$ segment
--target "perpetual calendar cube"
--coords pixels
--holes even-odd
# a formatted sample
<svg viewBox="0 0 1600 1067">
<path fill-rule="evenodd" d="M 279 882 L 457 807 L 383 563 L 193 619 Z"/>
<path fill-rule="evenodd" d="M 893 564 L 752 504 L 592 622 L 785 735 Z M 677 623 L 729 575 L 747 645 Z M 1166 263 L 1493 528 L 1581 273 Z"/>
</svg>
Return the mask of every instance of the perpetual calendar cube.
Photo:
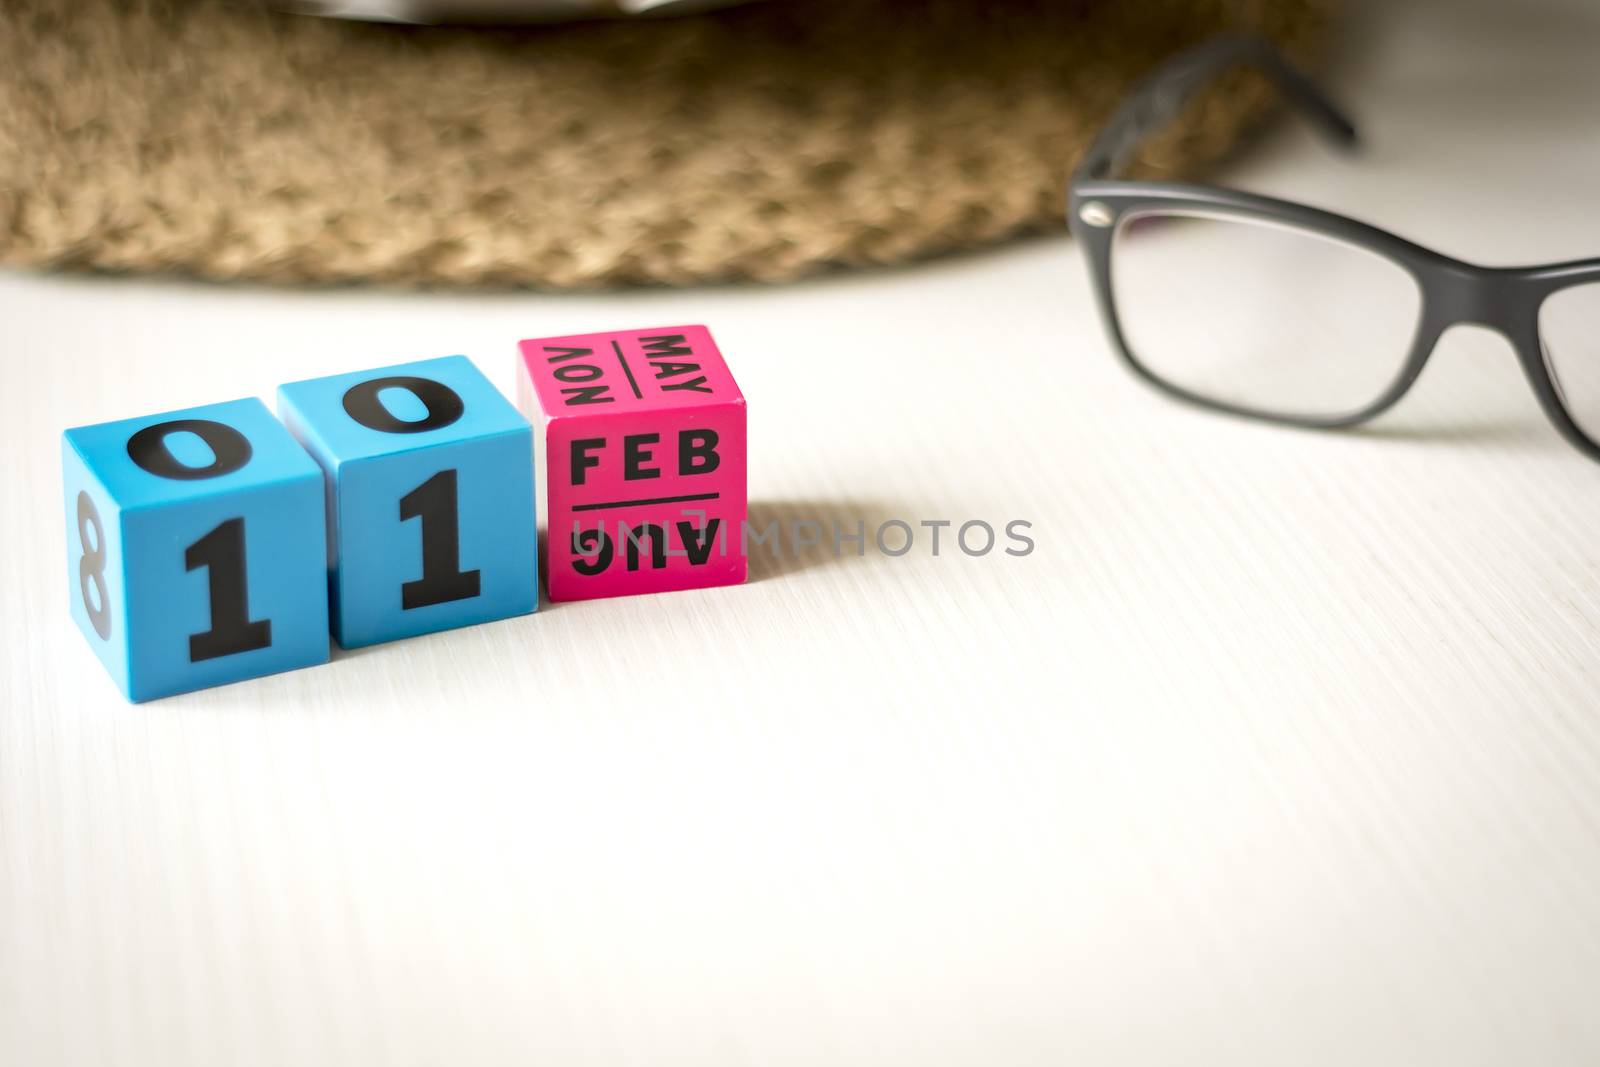
<svg viewBox="0 0 1600 1067">
<path fill-rule="evenodd" d="M 247 399 L 64 431 L 62 444 L 70 613 L 129 700 L 140 701 L 324 662 L 329 658 L 322 472 L 259 400 Z"/>
<path fill-rule="evenodd" d="M 334 636 L 343 647 L 354 647 L 533 612 L 537 605 L 537 557 L 531 428 L 527 422 L 466 357 L 454 356 L 286 384 L 278 392 L 279 415 L 324 471 L 328 482 L 330 611 Z"/>
<path fill-rule="evenodd" d="M 520 342 L 519 403 L 538 424 L 548 490 L 547 589 L 552 600 L 571 600 L 735 584 L 746 579 L 744 527 L 747 516 L 745 401 L 708 331 L 700 325 L 527 340 Z"/>
</svg>

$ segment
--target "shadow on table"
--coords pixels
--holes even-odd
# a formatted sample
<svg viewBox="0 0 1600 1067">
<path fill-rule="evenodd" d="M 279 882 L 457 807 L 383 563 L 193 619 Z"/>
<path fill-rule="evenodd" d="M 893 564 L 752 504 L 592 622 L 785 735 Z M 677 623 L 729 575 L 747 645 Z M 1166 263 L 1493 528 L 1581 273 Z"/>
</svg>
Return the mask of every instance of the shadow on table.
<svg viewBox="0 0 1600 1067">
<path fill-rule="evenodd" d="M 1552 449 L 1561 447 L 1562 440 L 1551 425 L 1538 413 L 1524 416 L 1509 416 L 1477 420 L 1430 421 L 1418 419 L 1379 421 L 1346 431 L 1361 437 L 1424 444 L 1436 443 L 1442 445 L 1469 442 L 1486 444 L 1523 445 L 1535 442 L 1548 442 Z"/>
<path fill-rule="evenodd" d="M 873 537 L 884 523 L 899 520 L 915 526 L 918 518 L 903 508 L 896 508 L 879 501 L 786 499 L 782 500 L 751 500 L 749 507 L 747 549 L 749 582 L 755 582 L 784 576 L 819 567 L 859 563 L 879 553 Z"/>
</svg>

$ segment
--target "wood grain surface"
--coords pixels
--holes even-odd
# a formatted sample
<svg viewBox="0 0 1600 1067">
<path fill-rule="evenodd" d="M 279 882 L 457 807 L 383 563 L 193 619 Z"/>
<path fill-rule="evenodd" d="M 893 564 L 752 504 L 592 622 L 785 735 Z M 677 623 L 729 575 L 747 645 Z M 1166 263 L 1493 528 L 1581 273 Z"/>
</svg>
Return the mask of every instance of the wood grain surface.
<svg viewBox="0 0 1600 1067">
<path fill-rule="evenodd" d="M 1504 341 L 1480 329 L 1451 332 L 1412 396 L 1369 431 L 1328 435 L 1251 425 L 1179 407 L 1132 380 L 1103 343 L 1073 246 L 1052 239 L 954 263 L 798 286 L 568 297 L 279 292 L 85 278 L 0 277 L 0 1063 L 13 1064 L 754 1064 L 1589 1064 L 1600 1049 L 1600 471 L 1547 427 Z M 140 706 L 125 705 L 70 622 L 56 442 L 62 427 L 256 393 L 297 378 L 459 350 L 509 390 L 516 338 L 691 321 L 710 324 L 750 400 L 752 509 L 758 521 L 1030 520 L 1030 556 L 854 552 L 758 556 L 745 587 L 542 608 L 536 616 L 343 654 L 325 666 Z M 1372 8 L 1352 28 L 1337 82 L 1370 133 L 1366 157 L 1342 161 L 1287 127 L 1230 177 L 1366 217 L 1451 253 L 1491 263 L 1600 254 L 1599 13 L 1587 6 L 1428 2 Z"/>
</svg>

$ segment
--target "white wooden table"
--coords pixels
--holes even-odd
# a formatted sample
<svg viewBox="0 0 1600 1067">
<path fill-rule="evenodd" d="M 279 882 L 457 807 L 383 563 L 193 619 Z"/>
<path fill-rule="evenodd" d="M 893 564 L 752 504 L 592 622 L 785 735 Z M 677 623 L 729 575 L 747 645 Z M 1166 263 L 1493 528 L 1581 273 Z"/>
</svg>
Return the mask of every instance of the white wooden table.
<svg viewBox="0 0 1600 1067">
<path fill-rule="evenodd" d="M 1048 239 L 928 267 L 795 286 L 591 296 L 288 292 L 98 278 L 0 275 L 0 1064 L 760 1064 L 1576 1064 L 1600 1061 L 1600 473 L 1545 424 L 1505 342 L 1481 330 L 1452 332 L 1412 396 L 1366 433 L 1317 435 L 1237 422 L 1176 406 L 1132 380 L 1103 343 L 1073 246 Z M 548 607 L 535 616 L 342 654 L 326 666 L 135 707 L 124 704 L 68 620 L 57 439 L 62 427 L 257 393 L 288 379 L 464 351 L 509 391 L 516 338 L 695 321 L 712 326 L 751 404 L 751 505 L 757 521 L 1030 520 L 1037 549 L 1026 558 L 927 551 L 757 558 L 746 587 Z M 1290 127 L 1236 166 L 1233 181 L 1345 210 L 1485 263 L 1600 254 L 1600 9 L 1431 0 L 1358 17 L 1335 81 L 1371 136 L 1366 158 L 1342 161 Z"/>
</svg>

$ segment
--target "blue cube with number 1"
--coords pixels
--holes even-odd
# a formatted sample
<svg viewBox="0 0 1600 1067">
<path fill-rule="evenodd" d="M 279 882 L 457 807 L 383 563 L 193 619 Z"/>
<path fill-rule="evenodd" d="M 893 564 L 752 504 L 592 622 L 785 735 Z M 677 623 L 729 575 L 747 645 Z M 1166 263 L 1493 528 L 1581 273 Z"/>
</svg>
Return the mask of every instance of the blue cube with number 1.
<svg viewBox="0 0 1600 1067">
<path fill-rule="evenodd" d="M 64 431 L 62 445 L 71 614 L 129 700 L 140 701 L 328 661 L 326 576 L 322 475 L 312 460 L 259 400 L 247 399 Z"/>
<path fill-rule="evenodd" d="M 354 647 L 533 612 L 538 603 L 531 426 L 466 357 L 454 356 L 286 384 L 278 390 L 278 411 L 288 428 L 320 464 L 328 481 L 331 612 L 333 635 L 343 647 Z"/>
</svg>

